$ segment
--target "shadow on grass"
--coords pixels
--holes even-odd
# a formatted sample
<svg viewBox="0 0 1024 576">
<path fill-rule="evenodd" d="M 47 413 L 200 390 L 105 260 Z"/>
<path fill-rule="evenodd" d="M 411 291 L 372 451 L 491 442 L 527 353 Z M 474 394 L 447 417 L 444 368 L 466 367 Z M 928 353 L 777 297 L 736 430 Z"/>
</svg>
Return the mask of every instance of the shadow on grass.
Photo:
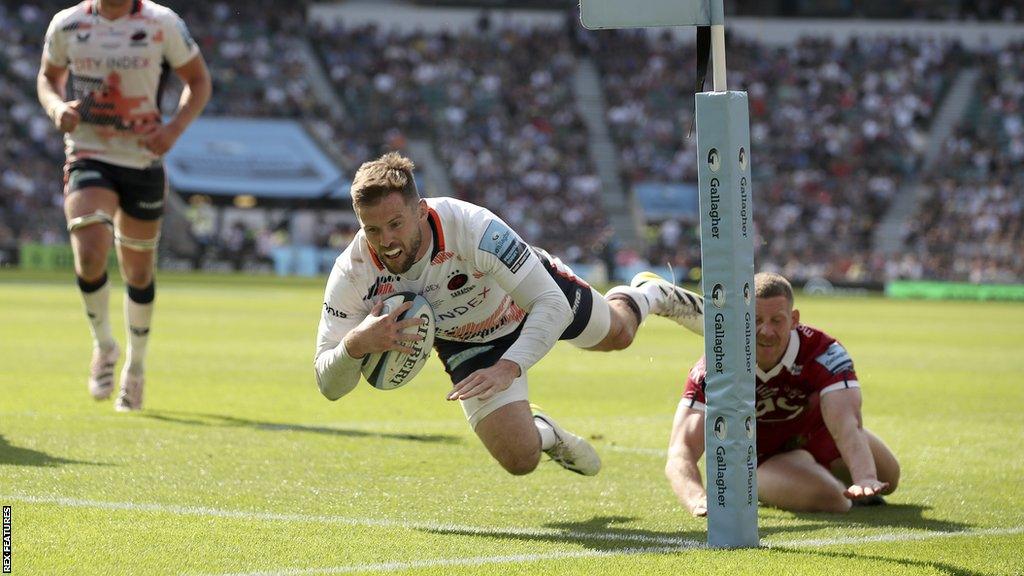
<svg viewBox="0 0 1024 576">
<path fill-rule="evenodd" d="M 442 535 L 458 535 L 540 542 L 576 544 L 589 549 L 603 551 L 654 549 L 668 552 L 676 550 L 682 551 L 703 546 L 705 539 L 705 531 L 673 532 L 644 530 L 614 527 L 614 525 L 630 522 L 637 518 L 621 516 L 599 516 L 586 521 L 549 523 L 542 526 L 552 531 L 521 529 L 511 530 L 493 529 L 482 529 L 466 530 L 457 528 L 431 529 L 422 529 L 426 532 Z"/>
<path fill-rule="evenodd" d="M 596 516 L 588 520 L 548 523 L 541 527 L 552 531 L 522 529 L 512 530 L 461 530 L 456 527 L 424 531 L 438 534 L 501 538 L 540 542 L 576 544 L 590 549 L 606 551 L 646 548 L 669 552 L 673 549 L 684 550 L 703 547 L 706 542 L 706 530 L 658 531 L 625 528 L 615 526 L 635 521 L 635 517 L 617 516 Z M 831 528 L 862 528 L 869 527 L 893 529 L 898 528 L 939 532 L 959 532 L 972 528 L 971 524 L 923 518 L 923 514 L 929 507 L 910 504 L 889 504 L 891 505 L 855 509 L 847 514 L 799 514 L 793 515 L 804 522 L 787 526 L 760 526 L 760 536 L 765 537 L 781 534 L 808 532 Z M 919 563 L 920 566 L 933 566 L 955 576 L 967 576 L 975 574 L 958 568 L 937 564 Z M 788 552 L 801 552 L 803 547 L 788 546 L 785 541 L 773 541 L 771 550 L 784 549 Z M 852 557 L 871 559 L 875 557 L 857 555 Z M 879 556 L 879 560 L 893 561 Z"/>
<path fill-rule="evenodd" d="M 139 415 L 144 417 L 159 421 L 196 426 L 217 427 L 230 427 L 247 428 L 264 431 L 283 431 L 304 432 L 331 436 L 377 438 L 432 443 L 456 444 L 460 442 L 460 438 L 456 436 L 437 434 L 420 434 L 379 432 L 282 423 L 266 422 L 224 415 L 168 411 L 147 411 Z"/>
<path fill-rule="evenodd" d="M 71 464 L 106 466 L 107 464 L 66 459 L 49 455 L 43 452 L 11 445 L 4 436 L 0 434 L 0 466 L 7 465 L 22 466 L 53 467 Z"/>
<path fill-rule="evenodd" d="M 854 560 L 865 560 L 888 563 L 897 566 L 929 569 L 929 573 L 953 576 L 990 576 L 989 573 L 977 571 L 937 561 L 926 561 L 880 556 L 842 551 L 832 551 L 789 548 L 780 545 L 770 549 L 775 552 L 813 557 L 819 557 L 835 559 L 840 558 Z M 875 573 L 890 573 L 890 570 L 880 570 Z"/>
<path fill-rule="evenodd" d="M 765 526 L 761 534 L 767 534 L 835 527 L 864 528 L 900 528 L 938 532 L 951 532 L 962 531 L 976 527 L 968 523 L 939 519 L 927 518 L 923 515 L 933 508 L 917 504 L 889 504 L 881 506 L 855 507 L 845 514 L 793 513 L 794 518 L 809 522 L 798 526 L 774 528 Z"/>
</svg>

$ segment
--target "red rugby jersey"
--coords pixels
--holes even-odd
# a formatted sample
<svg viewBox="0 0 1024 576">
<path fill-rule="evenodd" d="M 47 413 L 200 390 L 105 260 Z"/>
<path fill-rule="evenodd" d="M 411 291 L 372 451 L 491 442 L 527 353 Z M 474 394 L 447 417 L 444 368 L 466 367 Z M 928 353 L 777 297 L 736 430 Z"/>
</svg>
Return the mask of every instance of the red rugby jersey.
<svg viewBox="0 0 1024 576">
<path fill-rule="evenodd" d="M 819 403 L 820 395 L 846 388 L 859 387 L 852 360 L 845 348 L 836 340 L 820 330 L 804 325 L 797 325 L 791 332 L 790 342 L 778 365 L 766 373 L 756 367 L 756 406 L 758 459 L 778 453 L 788 443 L 801 435 L 805 435 L 824 426 Z M 705 389 L 706 364 L 703 356 L 689 372 L 682 401 L 694 409 L 705 410 Z"/>
</svg>

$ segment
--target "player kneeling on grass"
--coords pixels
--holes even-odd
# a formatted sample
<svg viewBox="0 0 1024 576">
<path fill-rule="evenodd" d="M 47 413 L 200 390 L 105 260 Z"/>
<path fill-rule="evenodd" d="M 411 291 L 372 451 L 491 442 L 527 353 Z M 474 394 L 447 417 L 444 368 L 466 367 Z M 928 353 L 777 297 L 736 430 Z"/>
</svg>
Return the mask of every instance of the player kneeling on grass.
<svg viewBox="0 0 1024 576">
<path fill-rule="evenodd" d="M 525 243 L 508 225 L 487 209 L 451 198 L 421 198 L 414 183 L 412 162 L 394 152 L 360 166 L 351 188 L 353 206 L 362 228 L 336 262 L 327 284 L 314 364 L 320 391 L 333 401 L 351 391 L 359 380 L 362 357 L 391 350 L 412 354 L 409 344 L 422 338 L 404 331 L 420 322 L 419 318 L 397 320 L 411 306 L 408 302 L 383 315 L 381 299 L 392 293 L 407 291 L 422 295 L 432 306 L 435 320 L 435 348 L 454 385 L 446 399 L 460 401 L 469 423 L 492 456 L 511 474 L 526 474 L 536 469 L 542 450 L 562 466 L 579 474 L 595 475 L 601 467 L 596 451 L 583 439 L 564 430 L 549 417 L 532 408 L 527 399 L 527 371 L 562 338 L 583 349 L 607 351 L 629 347 L 637 329 L 649 312 L 669 317 L 697 332 L 702 329 L 702 304 L 700 298 L 651 274 L 639 275 L 633 286 L 616 287 L 603 297 L 557 259 Z"/>
<path fill-rule="evenodd" d="M 892 493 L 898 485 L 900 470 L 896 457 L 880 439 L 862 427 L 861 394 L 852 360 L 841 344 L 820 330 L 799 323 L 801 314 L 794 308 L 793 291 L 788 281 L 778 274 L 760 273 L 755 276 L 756 308 L 756 409 L 758 461 L 757 476 L 759 500 L 765 504 L 792 511 L 817 512 L 847 512 L 853 504 L 884 503 L 880 495 Z M 707 513 L 706 495 L 696 463 L 704 452 L 704 392 L 706 368 L 704 357 L 691 370 L 675 416 L 665 473 L 681 502 L 696 517 Z"/>
</svg>

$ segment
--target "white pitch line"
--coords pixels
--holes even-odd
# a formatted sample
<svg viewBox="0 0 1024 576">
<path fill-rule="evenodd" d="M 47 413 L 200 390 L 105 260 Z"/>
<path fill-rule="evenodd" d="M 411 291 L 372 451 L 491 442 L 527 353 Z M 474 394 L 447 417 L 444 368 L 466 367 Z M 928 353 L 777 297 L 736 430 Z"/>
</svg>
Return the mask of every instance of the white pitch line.
<svg viewBox="0 0 1024 576">
<path fill-rule="evenodd" d="M 98 501 L 52 496 L 39 496 L 19 494 L 1 494 L 0 501 L 8 501 L 77 507 L 251 520 L 294 522 L 327 523 L 422 530 L 446 534 L 467 534 L 495 537 L 542 537 L 554 540 L 585 540 L 622 541 L 651 545 L 613 550 L 565 551 L 537 554 L 420 560 L 319 568 L 296 568 L 228 575 L 235 576 L 299 575 L 325 573 L 351 573 L 373 571 L 397 571 L 424 567 L 447 566 L 471 566 L 575 558 L 598 557 L 637 554 L 664 554 L 705 547 L 704 543 L 695 540 L 624 533 L 567 531 L 548 529 L 479 527 L 443 523 L 374 519 L 337 516 L 234 510 L 205 507 L 123 502 Z M 958 531 L 892 533 L 862 536 L 793 540 L 762 540 L 761 545 L 766 548 L 778 547 L 803 548 L 827 546 L 927 540 L 939 538 L 1024 534 L 1024 526 Z"/>
<path fill-rule="evenodd" d="M 704 547 L 704 543 L 692 542 L 684 545 L 664 547 L 646 547 L 599 551 L 595 550 L 558 552 L 502 556 L 488 556 L 457 558 L 446 558 L 400 562 L 391 562 L 315 568 L 293 568 L 264 571 L 221 574 L 215 576 L 300 576 L 314 574 L 339 574 L 369 572 L 388 572 L 444 566 L 479 566 L 491 564 L 523 563 L 548 560 L 621 556 L 643 554 L 669 554 Z M 984 529 L 969 531 L 935 532 L 927 533 L 893 533 L 874 536 L 793 540 L 789 541 L 762 541 L 762 548 L 814 548 L 824 546 L 925 540 L 939 538 L 1024 534 L 1023 527 Z"/>
<path fill-rule="evenodd" d="M 898 533 L 894 532 L 876 535 L 794 540 L 761 540 L 762 547 L 795 547 L 800 548 L 841 545 L 879 543 L 890 542 L 917 541 L 941 538 L 964 537 L 969 537 L 991 535 L 1011 535 L 1024 533 L 1024 526 L 1017 527 L 980 529 L 976 530 L 933 532 L 907 533 Z"/>
<path fill-rule="evenodd" d="M 633 555 L 640 554 L 663 554 L 683 551 L 698 546 L 671 546 L 667 547 L 652 547 L 630 548 L 607 551 L 593 550 L 569 551 L 532 554 L 431 559 L 400 562 L 393 562 L 314 568 L 296 568 L 265 571 L 222 574 L 214 576 L 299 576 L 313 574 L 338 574 L 368 572 L 390 572 L 421 568 L 432 568 L 442 566 L 478 566 L 494 564 L 522 563 L 549 560 Z"/>
<path fill-rule="evenodd" d="M 40 496 L 16 494 L 0 494 L 0 501 L 10 501 L 73 507 L 211 517 L 248 520 L 323 523 L 418 530 L 449 534 L 466 534 L 497 537 L 540 537 L 555 540 L 616 541 L 651 545 L 692 547 L 696 541 L 679 538 L 650 536 L 639 534 L 611 532 L 590 532 L 566 530 L 505 527 L 482 527 L 439 522 L 409 521 L 339 516 L 222 509 L 217 508 L 146 503 L 99 501 L 53 496 Z"/>
</svg>

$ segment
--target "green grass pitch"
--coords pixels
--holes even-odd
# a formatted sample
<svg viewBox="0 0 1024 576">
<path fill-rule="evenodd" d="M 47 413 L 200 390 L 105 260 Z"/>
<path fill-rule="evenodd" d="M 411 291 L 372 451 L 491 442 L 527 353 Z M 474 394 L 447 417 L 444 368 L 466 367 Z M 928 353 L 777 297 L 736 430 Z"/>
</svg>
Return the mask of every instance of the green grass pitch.
<svg viewBox="0 0 1024 576">
<path fill-rule="evenodd" d="M 903 464 L 902 486 L 885 507 L 852 510 L 848 515 L 807 515 L 760 509 L 761 549 L 736 551 L 702 550 L 705 523 L 683 513 L 663 477 L 663 451 L 685 374 L 703 348 L 700 340 L 666 320 L 650 318 L 630 350 L 610 354 L 584 353 L 562 343 L 530 373 L 531 397 L 567 428 L 591 437 L 606 466 L 594 479 L 576 476 L 547 461 L 528 477 L 510 477 L 493 463 L 466 424 L 458 404 L 443 400 L 449 385 L 436 358 L 406 388 L 382 393 L 364 384 L 335 404 L 319 396 L 310 365 L 324 281 L 161 275 L 148 364 L 145 412 L 125 415 L 89 398 L 85 384 L 89 350 L 88 328 L 71 277 L 4 272 L 0 276 L 0 504 L 12 507 L 12 574 L 162 575 L 398 573 L 407 574 L 575 574 L 828 575 L 873 574 L 974 576 L 1024 574 L 1024 306 L 1018 303 L 915 302 L 879 299 L 797 297 L 803 320 L 841 338 L 854 357 L 865 396 L 865 425 L 888 442 Z M 120 284 L 112 295 L 112 318 L 122 342 Z"/>
</svg>

